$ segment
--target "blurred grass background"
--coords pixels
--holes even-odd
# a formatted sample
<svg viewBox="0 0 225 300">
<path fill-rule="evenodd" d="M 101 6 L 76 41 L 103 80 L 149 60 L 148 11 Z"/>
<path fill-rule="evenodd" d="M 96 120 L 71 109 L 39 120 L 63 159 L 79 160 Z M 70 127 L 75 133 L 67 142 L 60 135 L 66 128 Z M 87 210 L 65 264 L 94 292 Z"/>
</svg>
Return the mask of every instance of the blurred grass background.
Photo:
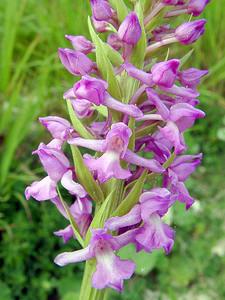
<svg viewBox="0 0 225 300">
<path fill-rule="evenodd" d="M 64 34 L 87 34 L 86 16 L 89 9 L 88 1 L 78 0 L 0 0 L 0 166 L 0 300 L 20 299 L 27 300 L 76 300 L 83 268 L 81 264 L 64 268 L 58 268 L 52 263 L 56 253 L 74 247 L 74 241 L 65 246 L 51 233 L 66 224 L 49 203 L 40 204 L 34 201 L 26 202 L 23 197 L 25 185 L 42 175 L 41 167 L 31 155 L 31 151 L 36 148 L 39 142 L 49 138 L 37 121 L 37 117 L 49 114 L 66 115 L 66 110 L 62 98 L 63 92 L 73 84 L 74 78 L 63 69 L 57 56 L 57 47 L 70 46 L 64 39 Z M 190 63 L 193 67 L 205 68 L 209 67 L 210 73 L 201 86 L 201 108 L 207 112 L 207 118 L 199 122 L 185 137 L 190 147 L 190 153 L 204 152 L 203 164 L 189 181 L 188 185 L 192 193 L 199 201 L 187 214 L 180 204 L 174 210 L 173 222 L 177 235 L 174 251 L 168 258 L 161 253 L 138 257 L 138 271 L 134 279 L 128 282 L 123 295 L 112 294 L 110 299 L 123 300 L 204 300 L 225 299 L 225 223 L 224 219 L 225 209 L 225 170 L 224 166 L 225 156 L 225 42 L 223 35 L 225 28 L 225 0 L 211 1 L 203 15 L 208 21 L 206 33 L 203 38 L 196 43 Z M 189 48 L 182 49 L 187 53 Z"/>
</svg>

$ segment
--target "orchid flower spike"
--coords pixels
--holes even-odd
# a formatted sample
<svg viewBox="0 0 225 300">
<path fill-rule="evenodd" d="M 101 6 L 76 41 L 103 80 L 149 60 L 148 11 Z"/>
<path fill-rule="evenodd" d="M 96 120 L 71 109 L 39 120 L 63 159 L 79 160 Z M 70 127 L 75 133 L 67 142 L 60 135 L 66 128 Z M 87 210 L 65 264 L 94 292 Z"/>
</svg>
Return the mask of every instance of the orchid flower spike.
<svg viewBox="0 0 225 300">
<path fill-rule="evenodd" d="M 134 274 L 136 265 L 131 259 L 121 259 L 118 251 L 131 243 L 137 252 L 142 251 L 149 253 L 162 248 L 167 255 L 172 251 L 175 240 L 175 231 L 172 223 L 167 225 L 166 216 L 176 201 L 181 202 L 188 211 L 195 201 L 186 187 L 186 181 L 201 163 L 202 153 L 191 155 L 186 153 L 188 146 L 185 140 L 185 132 L 193 127 L 196 121 L 205 117 L 205 113 L 197 106 L 200 105 L 198 87 L 202 78 L 208 74 L 207 70 L 199 70 L 195 68 L 183 69 L 184 57 L 173 57 L 174 51 L 166 51 L 176 43 L 180 47 L 191 44 L 198 40 L 205 31 L 206 19 L 178 23 L 177 29 L 172 26 L 171 18 L 184 14 L 198 16 L 205 8 L 210 0 L 171 0 L 147 1 L 144 6 L 137 1 L 130 1 L 129 7 L 124 1 L 90 0 L 92 16 L 88 20 L 91 41 L 81 35 L 65 35 L 66 39 L 71 43 L 71 48 L 59 48 L 58 52 L 59 58 L 68 72 L 77 78 L 63 96 L 68 107 L 70 122 L 65 118 L 53 116 L 39 118 L 40 123 L 46 128 L 52 138 L 47 144 L 41 143 L 33 153 L 38 155 L 46 175 L 28 186 L 25 191 L 26 200 L 33 198 L 38 201 L 49 201 L 57 210 L 67 223 L 65 228 L 54 230 L 54 238 L 60 238 L 65 243 L 75 238 L 81 249 L 74 251 L 72 243 L 67 245 L 72 250 L 57 255 L 54 261 L 60 267 L 70 264 L 87 261 L 79 300 L 91 300 L 104 299 L 109 287 L 119 292 L 123 290 L 124 280 L 130 279 Z"/>
</svg>

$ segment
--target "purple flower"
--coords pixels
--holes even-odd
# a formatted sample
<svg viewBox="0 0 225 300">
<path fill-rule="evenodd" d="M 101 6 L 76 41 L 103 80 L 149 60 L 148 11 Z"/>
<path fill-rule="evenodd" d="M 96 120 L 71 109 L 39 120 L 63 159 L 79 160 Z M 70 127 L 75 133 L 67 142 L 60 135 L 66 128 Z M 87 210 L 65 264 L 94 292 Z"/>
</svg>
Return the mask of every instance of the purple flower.
<svg viewBox="0 0 225 300">
<path fill-rule="evenodd" d="M 136 236 L 135 238 L 137 243 L 137 250 L 139 251 L 143 249 L 147 252 L 151 252 L 155 249 L 165 248 L 164 249 L 167 254 L 172 250 L 172 248 L 174 243 L 174 239 L 175 235 L 174 230 L 166 224 L 162 222 L 160 217 L 159 215 L 155 213 L 156 214 L 152 214 L 142 227 L 141 227 L 139 232 Z"/>
<path fill-rule="evenodd" d="M 113 33 L 109 35 L 107 39 L 107 43 L 113 48 L 117 51 L 119 51 L 121 49 L 122 45 L 122 44 L 117 34 Z"/>
<path fill-rule="evenodd" d="M 69 209 L 72 217 L 74 218 L 82 236 L 84 238 L 86 234 L 90 224 L 92 220 L 92 202 L 87 198 L 86 197 L 81 199 L 78 197 L 76 201 L 71 205 Z M 54 232 L 55 235 L 61 237 L 65 243 L 71 238 L 73 237 L 75 238 L 73 229 L 71 225 L 69 225 L 65 228 Z M 64 207 L 58 197 L 56 197 L 50 200 L 52 201 L 50 202 L 54 203 L 60 213 L 68 220 L 68 217 Z"/>
<path fill-rule="evenodd" d="M 139 200 L 141 208 L 141 217 L 143 221 L 148 221 L 149 216 L 150 216 L 155 213 L 162 217 L 166 214 L 169 208 L 173 203 L 171 200 L 171 193 L 165 188 L 154 188 L 148 192 L 144 192 L 141 196 Z"/>
<path fill-rule="evenodd" d="M 165 174 L 164 175 L 164 181 L 163 186 L 168 188 L 171 192 L 174 200 L 177 200 L 183 203 L 185 203 L 186 207 L 186 209 L 188 209 L 193 205 L 194 201 L 194 200 L 190 195 L 188 191 L 183 182 L 179 181 L 177 174 L 174 172 L 169 168 Z"/>
<path fill-rule="evenodd" d="M 74 235 L 73 229 L 71 225 L 69 225 L 65 228 L 54 232 L 54 236 L 55 235 L 62 238 L 64 243 L 67 243 Z"/>
<path fill-rule="evenodd" d="M 202 159 L 202 153 L 195 155 L 183 155 L 175 158 L 174 162 L 173 162 L 169 168 L 177 175 L 178 180 L 183 182 L 184 181 L 193 173 L 200 164 Z"/>
<path fill-rule="evenodd" d="M 159 114 L 157 116 L 158 120 L 163 120 L 167 122 L 166 127 L 160 128 L 160 132 L 166 139 L 172 143 L 175 148 L 175 153 L 178 154 L 185 150 L 185 145 L 181 133 L 192 126 L 197 118 L 202 118 L 205 116 L 204 112 L 198 109 L 187 103 L 180 103 L 173 105 L 168 109 L 167 107 L 159 97 L 155 91 L 149 88 L 146 89 L 148 97 L 152 104 L 156 107 Z M 142 118 L 138 120 L 152 120 L 152 116 L 156 115 L 146 115 Z"/>
<path fill-rule="evenodd" d="M 48 175 L 53 181 L 58 182 L 63 176 L 66 173 L 70 166 L 69 160 L 67 158 L 63 153 L 63 152 L 57 149 L 48 147 L 43 143 L 41 143 L 36 151 L 33 152 L 33 154 L 37 154 L 45 170 Z"/>
<path fill-rule="evenodd" d="M 104 153 L 100 158 L 96 159 L 93 158 L 89 155 L 85 155 L 85 161 L 89 168 L 94 172 L 96 171 L 100 182 L 103 182 L 113 177 L 120 179 L 124 179 L 128 178 L 132 174 L 127 170 L 122 169 L 120 165 L 120 160 L 122 159 L 130 163 L 148 168 L 154 172 L 161 173 L 164 171 L 163 167 L 155 160 L 150 159 L 146 159 L 141 157 L 129 150 L 127 148 L 131 134 L 131 130 L 123 123 L 117 123 L 113 124 L 111 129 L 107 135 L 105 140 L 90 140 L 79 138 L 72 139 L 67 142 L 73 144 L 91 149 L 95 151 L 104 152 Z"/>
<path fill-rule="evenodd" d="M 47 117 L 39 118 L 40 123 L 47 128 L 48 131 L 50 132 L 54 139 L 65 140 L 71 135 L 74 131 L 70 123 L 65 119 L 60 117 L 54 116 L 51 116 Z"/>
<path fill-rule="evenodd" d="M 104 81 L 100 79 L 93 78 L 89 76 L 83 76 L 81 80 L 76 83 L 75 84 L 73 88 L 74 93 L 77 98 L 83 100 L 81 99 L 85 99 L 96 105 L 100 105 L 104 103 L 105 101 L 106 95 L 106 91 L 108 87 L 108 84 Z"/>
<path fill-rule="evenodd" d="M 193 126 L 196 119 L 205 117 L 205 113 L 202 111 L 198 109 L 187 103 L 179 103 L 174 105 L 173 105 L 170 110 L 170 120 L 174 122 L 178 127 L 180 131 L 180 132 L 184 132 L 187 129 Z"/>
<path fill-rule="evenodd" d="M 198 16 L 202 13 L 205 8 L 205 7 L 209 2 L 209 0 L 190 0 L 188 4 L 188 5 L 187 9 L 189 14 L 193 14 L 193 16 Z"/>
<path fill-rule="evenodd" d="M 206 23 L 206 20 L 204 19 L 200 19 L 202 20 L 198 20 L 190 22 L 184 23 L 177 28 L 175 32 L 175 36 L 177 40 L 181 43 L 185 45 L 191 44 L 198 40 L 200 36 L 204 33 L 205 29 L 204 27 Z"/>
<path fill-rule="evenodd" d="M 135 265 L 132 261 L 126 260 L 122 260 L 113 252 L 121 248 L 118 237 L 114 237 L 108 234 L 106 230 L 102 229 L 96 229 L 92 231 L 92 237 L 89 245 L 84 249 L 72 252 L 66 252 L 59 255 L 55 258 L 55 263 L 60 266 L 66 265 L 70 263 L 74 263 L 87 260 L 94 258 L 96 259 L 96 270 L 92 278 L 92 284 L 94 288 L 98 289 L 102 289 L 108 287 L 113 288 L 121 292 L 123 288 L 123 279 L 129 279 L 132 275 L 134 273 Z"/>
<path fill-rule="evenodd" d="M 65 68 L 72 74 L 76 76 L 80 76 L 91 73 L 93 70 L 95 66 L 93 62 L 84 54 L 81 52 L 65 48 L 66 49 L 59 48 L 58 52 L 59 56 L 60 59 Z"/>
<path fill-rule="evenodd" d="M 155 188 L 148 192 L 143 193 L 140 198 L 140 203 L 133 207 L 131 211 L 127 214 L 121 217 L 113 217 L 106 221 L 105 226 L 108 229 L 114 231 L 124 227 L 135 225 L 138 226 L 143 220 L 144 224 L 135 231 L 135 238 L 131 242 L 135 243 L 138 251 L 143 249 L 148 252 L 150 252 L 155 249 L 164 248 L 167 254 L 171 251 L 174 241 L 174 231 L 166 224 L 162 223 L 161 218 L 164 214 L 165 215 L 169 208 L 173 203 L 173 199 L 171 199 L 171 193 L 167 189 L 163 188 Z"/>
<path fill-rule="evenodd" d="M 92 221 L 92 204 L 91 200 L 85 197 L 85 198 L 80 199 L 79 197 L 70 207 L 70 211 L 76 222 L 79 228 L 80 232 L 83 237 L 85 237 L 89 227 Z"/>
<path fill-rule="evenodd" d="M 64 93 L 63 98 L 67 100 L 70 100 L 74 110 L 78 117 L 79 118 L 81 119 L 92 116 L 94 109 L 93 105 L 90 101 L 83 99 L 77 99 L 74 93 L 73 88 L 70 89 Z"/>
<path fill-rule="evenodd" d="M 171 60 L 163 62 L 158 63 L 153 66 L 151 70 L 152 74 L 152 80 L 153 80 L 155 84 L 168 88 L 172 87 L 177 77 L 178 69 L 180 64 L 179 60 L 175 59 L 171 59 Z"/>
<path fill-rule="evenodd" d="M 62 186 L 70 192 L 70 194 L 75 195 L 76 195 L 81 198 L 85 197 L 87 194 L 83 187 L 79 184 L 74 181 L 73 178 L 73 172 L 70 170 L 68 170 L 62 177 L 61 182 Z"/>
<path fill-rule="evenodd" d="M 55 182 L 48 176 L 46 177 L 40 181 L 36 181 L 31 184 L 31 186 L 28 186 L 25 191 L 25 196 L 27 200 L 29 200 L 31 196 L 32 197 L 38 201 L 43 201 L 48 200 L 57 196 L 56 186 L 57 186 Z"/>
<path fill-rule="evenodd" d="M 141 111 L 137 106 L 133 105 L 125 104 L 111 97 L 107 92 L 108 85 L 105 81 L 88 76 L 83 76 L 82 79 L 75 84 L 73 89 L 74 93 L 77 98 L 82 100 L 83 99 L 87 100 L 94 104 L 99 106 L 101 104 L 106 106 L 117 111 L 122 112 L 135 118 L 144 115 Z"/>
<path fill-rule="evenodd" d="M 145 72 L 137 68 L 131 64 L 126 62 L 122 66 L 126 71 L 128 74 L 130 76 L 140 81 L 148 86 L 152 86 L 154 84 L 152 78 L 152 74 L 150 73 Z"/>
<path fill-rule="evenodd" d="M 195 68 L 192 68 L 185 70 L 181 72 L 178 75 L 180 83 L 186 87 L 190 88 L 195 89 L 200 82 L 201 78 L 206 75 L 208 74 L 208 70 L 199 70 Z"/>
<path fill-rule="evenodd" d="M 104 0 L 90 0 L 93 17 L 98 21 L 109 21 L 113 15 L 112 12 L 112 10 L 108 2 Z"/>
<path fill-rule="evenodd" d="M 180 132 L 178 128 L 174 122 L 168 121 L 166 125 L 162 128 L 160 128 L 160 133 L 165 137 L 163 138 L 171 142 L 174 147 L 175 151 L 175 154 L 179 154 L 186 150 L 186 147 L 183 136 Z"/>
<path fill-rule="evenodd" d="M 120 40 L 129 45 L 136 45 L 139 40 L 141 36 L 142 30 L 137 16 L 135 12 L 131 12 L 125 19 L 120 26 L 118 31 L 118 35 L 120 39 Z"/>
<path fill-rule="evenodd" d="M 166 5 L 178 5 L 180 1 L 178 0 L 162 0 L 162 3 Z"/>
<path fill-rule="evenodd" d="M 103 145 L 102 146 L 102 151 L 105 152 L 100 158 L 96 159 L 89 156 L 85 156 L 85 162 L 91 171 L 97 172 L 98 179 L 100 182 L 104 182 L 108 180 L 113 177 L 119 179 L 125 179 L 131 176 L 131 174 L 128 170 L 124 170 L 120 165 L 120 159 L 123 158 L 128 146 L 130 136 L 132 135 L 131 130 L 127 126 L 122 123 L 113 124 L 111 129 L 107 135 Z"/>
<path fill-rule="evenodd" d="M 186 204 L 186 209 L 190 208 L 191 206 L 194 202 L 194 200 L 190 195 L 187 189 L 184 184 L 184 180 L 185 182 L 189 176 L 194 172 L 197 167 L 201 162 L 202 158 L 202 154 L 197 154 L 199 155 L 183 155 L 179 157 L 177 157 L 164 175 L 164 184 L 163 182 L 164 187 L 165 187 L 169 188 L 174 198 L 175 199 Z"/>
<path fill-rule="evenodd" d="M 103 33 L 101 32 L 106 32 L 108 28 L 108 24 L 109 26 L 108 22 L 104 21 L 99 21 L 97 20 L 93 17 L 92 16 L 92 21 L 95 28 L 97 32 Z"/>
<path fill-rule="evenodd" d="M 199 93 L 195 90 L 192 89 L 179 86 L 178 86 L 174 84 L 171 88 L 160 87 L 161 89 L 162 90 L 168 93 L 175 95 L 179 97 L 190 99 L 191 99 L 195 98 L 199 96 Z"/>
<path fill-rule="evenodd" d="M 81 52 L 85 54 L 89 54 L 94 48 L 93 44 L 83 36 L 77 36 L 69 35 L 65 35 L 66 39 L 68 39 L 71 43 L 74 49 L 77 51 Z"/>
</svg>

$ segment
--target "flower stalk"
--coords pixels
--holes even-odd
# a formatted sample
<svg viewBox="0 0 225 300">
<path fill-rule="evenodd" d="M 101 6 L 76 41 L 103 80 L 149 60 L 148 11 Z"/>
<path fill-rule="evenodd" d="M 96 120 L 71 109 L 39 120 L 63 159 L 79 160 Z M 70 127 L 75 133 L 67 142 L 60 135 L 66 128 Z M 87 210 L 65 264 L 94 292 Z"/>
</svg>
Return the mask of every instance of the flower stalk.
<svg viewBox="0 0 225 300">
<path fill-rule="evenodd" d="M 47 145 L 41 143 L 34 153 L 38 155 L 47 175 L 45 178 L 28 186 L 25 192 L 27 200 L 32 197 L 38 201 L 50 200 L 56 207 L 61 215 L 68 220 L 68 226 L 53 233 L 65 243 L 76 238 L 81 246 L 78 250 L 58 254 L 54 261 L 60 267 L 73 263 L 86 262 L 80 293 L 80 300 L 106 300 L 110 287 L 121 293 L 123 289 L 124 280 L 130 279 L 135 271 L 135 263 L 131 260 L 122 260 L 119 255 L 119 250 L 129 244 L 134 244 L 137 252 L 142 251 L 149 253 L 163 248 L 167 256 L 172 250 L 175 238 L 175 230 L 165 222 L 165 216 L 176 201 L 183 203 L 188 210 L 194 202 L 184 183 L 201 162 L 202 154 L 186 154 L 188 147 L 185 142 L 185 131 L 192 127 L 197 119 L 204 118 L 205 113 L 196 107 L 199 103 L 197 87 L 202 77 L 206 75 L 208 71 L 192 68 L 183 70 L 183 59 L 161 56 L 155 51 L 177 43 L 181 46 L 194 43 L 204 32 L 205 20 L 196 20 L 182 24 L 175 28 L 171 28 L 171 18 L 181 11 L 190 14 L 199 15 L 209 1 L 199 1 L 160 0 L 149 5 L 148 1 L 133 1 L 129 9 L 123 1 L 91 0 L 92 17 L 87 20 L 92 41 L 82 36 L 65 35 L 73 49 L 58 49 L 59 57 L 66 70 L 79 79 L 64 94 L 71 122 L 56 116 L 40 118 L 40 123 L 51 133 L 52 139 Z M 70 145 L 73 161 L 71 162 L 64 153 L 64 144 Z M 90 52 L 96 57 L 94 61 L 89 56 Z M 61 190 L 68 194 L 62 199 Z"/>
</svg>

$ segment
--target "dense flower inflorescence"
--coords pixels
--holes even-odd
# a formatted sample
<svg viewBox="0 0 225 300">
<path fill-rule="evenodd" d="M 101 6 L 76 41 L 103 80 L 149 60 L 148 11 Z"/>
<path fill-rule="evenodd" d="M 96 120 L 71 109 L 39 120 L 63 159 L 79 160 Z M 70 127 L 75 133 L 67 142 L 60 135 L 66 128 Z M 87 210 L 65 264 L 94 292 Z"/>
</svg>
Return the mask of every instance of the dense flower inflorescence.
<svg viewBox="0 0 225 300">
<path fill-rule="evenodd" d="M 194 202 L 185 185 L 187 179 L 201 162 L 202 154 L 193 155 L 185 154 L 187 147 L 184 136 L 185 131 L 193 126 L 196 120 L 205 116 L 204 112 L 195 106 L 199 103 L 197 87 L 201 78 L 207 74 L 207 70 L 199 70 L 194 68 L 184 69 L 182 59 L 173 58 L 160 60 L 155 51 L 176 42 L 185 45 L 192 44 L 204 33 L 205 19 L 186 22 L 173 29 L 170 25 L 173 17 L 186 13 L 198 16 L 209 1 L 204 0 L 176 1 L 163 0 L 143 5 L 142 1 L 136 1 L 131 10 L 120 0 L 116 6 L 115 1 L 91 0 L 92 18 L 88 20 L 92 42 L 83 36 L 66 35 L 66 39 L 71 42 L 73 49 L 59 49 L 58 54 L 63 65 L 73 75 L 79 77 L 75 84 L 63 96 L 67 102 L 72 124 L 63 118 L 54 116 L 40 118 L 40 122 L 49 132 L 53 139 L 48 145 L 41 143 L 36 152 L 47 175 L 44 179 L 34 182 L 25 191 L 26 199 L 32 197 L 39 201 L 50 200 L 58 210 L 70 223 L 66 228 L 55 232 L 65 243 L 72 238 L 77 239 L 84 249 L 60 254 L 55 258 L 55 263 L 60 266 L 81 261 L 92 260 L 96 262 L 92 277 L 93 288 L 100 289 L 108 287 L 121 291 L 123 287 L 123 280 L 131 277 L 135 270 L 135 263 L 129 260 L 121 260 L 116 251 L 129 244 L 133 244 L 137 251 L 151 252 L 156 249 L 163 248 L 166 254 L 171 252 L 174 242 L 175 233 L 172 227 L 165 223 L 164 217 L 176 201 L 183 202 L 188 210 Z M 66 189 L 74 202 L 69 207 L 62 198 L 60 190 Z M 63 152 L 65 143 L 70 145 L 73 155 L 73 164 Z M 95 62 L 88 56 L 91 52 L 96 58 Z M 107 32 L 106 38 L 96 33 Z M 164 15 L 164 24 L 160 23 L 162 19 L 157 17 Z"/>
</svg>

